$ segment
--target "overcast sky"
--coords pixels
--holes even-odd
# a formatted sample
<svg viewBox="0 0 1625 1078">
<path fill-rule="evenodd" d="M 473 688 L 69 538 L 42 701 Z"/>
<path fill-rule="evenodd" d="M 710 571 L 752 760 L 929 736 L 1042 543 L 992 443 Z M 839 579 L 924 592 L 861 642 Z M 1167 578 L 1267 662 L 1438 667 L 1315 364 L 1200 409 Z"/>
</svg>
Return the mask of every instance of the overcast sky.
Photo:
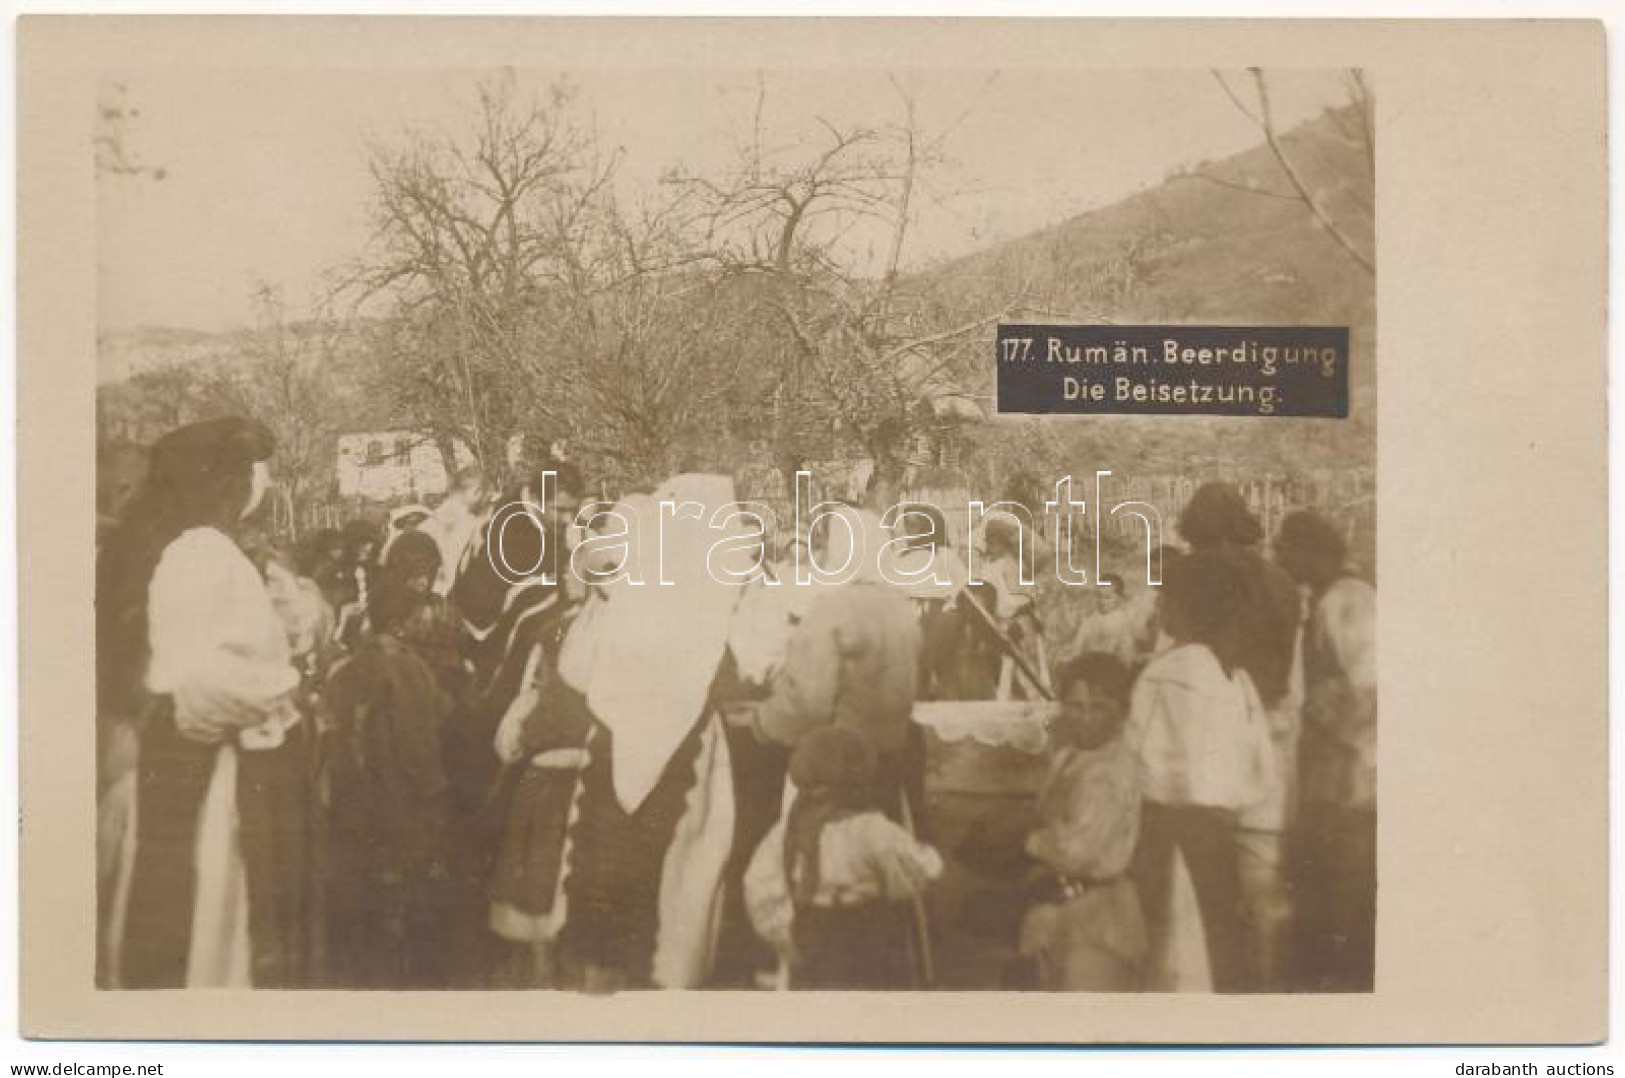
<svg viewBox="0 0 1625 1078">
<path fill-rule="evenodd" d="M 335 71 L 318 75 L 236 71 L 110 75 L 139 114 L 125 134 L 142 161 L 165 170 L 165 179 L 104 174 L 99 181 L 99 314 L 106 331 L 146 324 L 222 329 L 251 320 L 250 294 L 259 280 L 277 286 L 297 314 L 322 290 L 324 274 L 356 256 L 367 243 L 369 192 L 365 147 L 398 140 L 408 128 L 456 130 L 484 73 L 459 70 L 433 74 Z M 962 254 L 1111 202 L 1161 181 L 1172 167 L 1227 156 L 1261 141 L 1256 127 L 1235 109 L 1207 71 L 1065 72 L 913 69 L 895 74 L 916 101 L 919 125 L 929 134 L 946 132 L 947 161 L 930 179 L 941 198 L 921 201 L 909 239 L 909 264 Z M 595 124 L 603 144 L 624 149 L 622 188 L 634 195 L 672 165 L 715 174 L 731 160 L 734 135 L 749 129 L 760 79 L 766 88 L 765 141 L 785 148 L 817 136 L 816 120 L 869 125 L 900 122 L 903 108 L 887 72 L 869 70 L 779 71 L 661 69 L 644 71 L 528 71 L 517 74 L 521 88 L 541 87 L 564 74 L 578 86 L 583 119 Z M 1272 97 L 1283 128 L 1343 100 L 1339 72 L 1272 72 Z"/>
</svg>

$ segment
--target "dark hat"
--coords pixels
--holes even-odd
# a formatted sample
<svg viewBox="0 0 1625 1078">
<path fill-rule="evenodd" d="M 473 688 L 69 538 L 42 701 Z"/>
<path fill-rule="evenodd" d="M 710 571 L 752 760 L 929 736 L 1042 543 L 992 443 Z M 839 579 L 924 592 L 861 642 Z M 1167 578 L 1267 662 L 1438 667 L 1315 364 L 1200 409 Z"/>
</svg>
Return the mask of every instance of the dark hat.
<svg viewBox="0 0 1625 1078">
<path fill-rule="evenodd" d="M 364 542 L 378 543 L 381 538 L 382 531 L 376 523 L 364 517 L 356 517 L 344 523 L 341 533 L 342 538 L 345 543 L 352 546 L 357 546 Z"/>
<path fill-rule="evenodd" d="M 1275 542 L 1277 549 L 1291 549 L 1340 565 L 1347 557 L 1347 544 L 1337 527 L 1322 514 L 1309 510 L 1296 510 L 1283 517 Z"/>
<path fill-rule="evenodd" d="M 1229 543 L 1242 546 L 1254 545 L 1264 537 L 1263 529 L 1238 489 L 1229 483 L 1213 481 L 1199 487 L 1181 513 L 1178 522 L 1178 529 L 1182 537 L 1195 548 Z"/>
<path fill-rule="evenodd" d="M 1082 653 L 1061 665 L 1054 680 L 1062 694 L 1075 683 L 1082 682 L 1094 690 L 1124 701 L 1129 698 L 1133 679 L 1130 670 L 1122 661 L 1112 654 L 1094 651 Z"/>
<path fill-rule="evenodd" d="M 579 498 L 586 495 L 586 485 L 585 478 L 580 468 L 574 463 L 549 457 L 543 460 L 530 471 L 526 480 L 534 496 L 540 497 L 543 486 L 543 475 L 550 472 L 554 474 L 554 486 L 551 488 L 559 493 Z"/>
<path fill-rule="evenodd" d="M 385 560 L 385 568 L 392 581 L 406 581 L 415 576 L 426 575 L 432 579 L 440 570 L 442 558 L 439 546 L 429 535 L 419 531 L 406 531 L 397 536 L 390 545 Z"/>
<path fill-rule="evenodd" d="M 151 448 L 149 475 L 154 481 L 172 484 L 183 484 L 227 474 L 246 472 L 255 462 L 267 460 L 275 452 L 275 438 L 270 429 L 255 421 L 236 416 L 187 424 L 164 435 Z"/>
</svg>

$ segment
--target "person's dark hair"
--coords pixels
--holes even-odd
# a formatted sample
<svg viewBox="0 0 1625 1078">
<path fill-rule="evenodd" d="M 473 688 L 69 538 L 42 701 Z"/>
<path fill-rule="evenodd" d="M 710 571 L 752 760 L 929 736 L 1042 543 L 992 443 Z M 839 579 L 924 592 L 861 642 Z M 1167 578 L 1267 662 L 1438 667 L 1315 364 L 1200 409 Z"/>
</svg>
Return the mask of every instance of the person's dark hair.
<svg viewBox="0 0 1625 1078">
<path fill-rule="evenodd" d="M 362 517 L 357 517 L 345 523 L 342 532 L 344 562 L 347 567 L 354 565 L 358 559 L 361 548 L 368 544 L 373 544 L 375 557 L 383 539 L 382 529 L 374 522 Z"/>
<path fill-rule="evenodd" d="M 1287 514 L 1283 519 L 1275 541 L 1277 549 L 1287 549 L 1300 553 L 1307 562 L 1324 572 L 1335 572 L 1343 566 L 1348 556 L 1347 545 L 1342 535 L 1333 523 L 1319 513 L 1309 510 L 1299 510 Z"/>
<path fill-rule="evenodd" d="M 1061 664 L 1056 673 L 1056 691 L 1058 697 L 1064 697 L 1073 684 L 1082 681 L 1094 689 L 1121 701 L 1127 701 L 1132 683 L 1132 675 L 1127 665 L 1113 655 L 1103 652 L 1085 652 Z"/>
<path fill-rule="evenodd" d="M 118 441 L 99 445 L 97 455 L 97 479 L 96 496 L 98 512 L 114 512 L 122 509 L 116 496 L 122 492 L 130 499 L 139 491 L 148 467 L 149 450 L 145 447 L 131 442 Z"/>
<path fill-rule="evenodd" d="M 1176 570 L 1167 574 L 1164 597 L 1171 620 L 1177 620 L 1180 639 L 1208 646 L 1228 674 L 1238 665 L 1241 647 L 1237 615 L 1247 601 L 1250 577 L 1239 554 L 1224 550 L 1200 550 L 1181 560 Z"/>
<path fill-rule="evenodd" d="M 548 472 L 554 473 L 554 491 L 580 498 L 586 496 L 586 482 L 581 470 L 575 463 L 548 458 L 536 465 L 527 475 L 527 484 L 533 496 L 540 497 L 544 474 Z"/>
<path fill-rule="evenodd" d="M 296 563 L 297 570 L 300 574 L 308 577 L 319 572 L 325 567 L 328 552 L 335 547 L 342 547 L 343 543 L 341 534 L 337 529 L 323 528 L 309 534 L 300 546 Z"/>
<path fill-rule="evenodd" d="M 829 824 L 872 807 L 877 763 L 877 754 L 866 738 L 849 728 L 825 725 L 803 736 L 790 757 L 789 774 L 798 791 L 786 818 L 784 841 L 784 861 L 786 880 L 796 904 L 812 901 L 821 882 L 820 845 L 823 829 Z"/>
<path fill-rule="evenodd" d="M 1159 583 L 1165 583 L 1171 573 L 1177 572 L 1178 566 L 1187 556 L 1186 552 L 1177 546 L 1163 544 L 1155 548 L 1150 563 L 1153 568 L 1160 567 L 1161 574 Z"/>
<path fill-rule="evenodd" d="M 1228 545 L 1249 546 L 1258 543 L 1264 536 L 1264 530 L 1238 490 L 1228 482 L 1211 481 L 1198 488 L 1180 514 L 1177 525 L 1180 534 L 1194 550 Z"/>
<path fill-rule="evenodd" d="M 568 564 L 563 529 L 556 521 L 543 520 L 540 506 L 526 503 L 524 489 L 516 485 L 503 493 L 492 512 L 480 525 L 478 533 L 484 537 L 484 555 L 459 566 L 447 598 L 470 624 L 484 629 L 495 623 L 515 576 L 547 575 L 559 583 Z M 534 476 L 539 483 L 542 468 Z M 539 497 L 539 487 L 531 492 Z"/>
<path fill-rule="evenodd" d="M 147 596 L 150 580 L 166 547 L 186 531 L 207 526 L 235 536 L 252 488 L 253 464 L 269 459 L 275 448 L 274 436 L 264 425 L 243 418 L 226 418 L 189 424 L 163 435 L 151 448 L 145 480 L 98 558 L 97 598 L 98 697 L 106 708 L 118 711 L 129 709 L 136 700 L 149 656 Z"/>
<path fill-rule="evenodd" d="M 390 546 L 384 565 L 384 578 L 388 581 L 404 583 L 415 577 L 426 575 L 431 581 L 439 574 L 442 558 L 438 544 L 428 535 L 420 531 L 410 530 L 400 534 Z"/>
</svg>

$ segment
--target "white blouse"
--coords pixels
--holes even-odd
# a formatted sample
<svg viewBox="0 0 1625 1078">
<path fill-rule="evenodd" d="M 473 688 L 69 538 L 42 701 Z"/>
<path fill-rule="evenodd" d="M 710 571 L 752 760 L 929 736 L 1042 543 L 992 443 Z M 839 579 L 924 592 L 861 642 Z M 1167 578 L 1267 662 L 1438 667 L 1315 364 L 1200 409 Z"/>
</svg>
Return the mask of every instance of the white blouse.
<svg viewBox="0 0 1625 1078">
<path fill-rule="evenodd" d="M 1205 646 L 1187 643 L 1163 653 L 1150 663 L 1133 687 L 1127 734 L 1138 752 L 1144 797 L 1168 805 L 1202 806 L 1240 811 L 1260 804 L 1273 794 L 1280 778 L 1266 714 L 1248 674 L 1239 668 L 1227 676 L 1214 654 Z"/>
<path fill-rule="evenodd" d="M 234 731 L 243 730 L 245 747 L 280 742 L 280 733 L 296 716 L 288 696 L 300 679 L 290 660 L 287 638 L 268 591 L 256 568 L 232 540 L 215 528 L 201 527 L 188 530 L 166 546 L 148 587 L 148 628 L 151 654 L 146 681 L 150 690 L 174 697 L 177 725 L 184 735 L 202 741 L 221 741 Z"/>
</svg>

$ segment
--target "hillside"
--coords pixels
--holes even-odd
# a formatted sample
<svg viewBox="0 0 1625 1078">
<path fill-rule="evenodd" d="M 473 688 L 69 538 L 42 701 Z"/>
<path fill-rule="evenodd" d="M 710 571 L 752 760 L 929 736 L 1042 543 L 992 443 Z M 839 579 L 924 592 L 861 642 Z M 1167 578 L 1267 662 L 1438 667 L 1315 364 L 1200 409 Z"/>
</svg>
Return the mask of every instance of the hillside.
<svg viewBox="0 0 1625 1078">
<path fill-rule="evenodd" d="M 933 296 L 944 318 L 995 311 L 1021 297 L 1024 319 L 1120 323 L 1345 324 L 1352 328 L 1354 415 L 1349 421 L 1266 419 L 1074 417 L 997 421 L 970 432 L 968 460 L 980 459 L 991 470 L 1014 455 L 1036 468 L 1093 459 L 1122 471 L 1140 468 L 1299 464 L 1311 468 L 1370 463 L 1374 444 L 1374 281 L 1316 222 L 1297 199 L 1267 145 L 1228 158 L 1189 166 L 1148 190 L 1041 230 L 920 272 L 912 281 Z M 1282 135 L 1281 142 L 1307 183 L 1359 250 L 1372 251 L 1371 174 L 1355 115 L 1347 109 L 1327 113 Z M 104 399 L 131 396 L 133 375 L 161 390 L 174 368 L 230 368 L 255 350 L 256 330 L 211 334 L 182 327 L 143 327 L 98 338 L 98 364 Z M 342 430 L 393 424 L 381 400 L 365 391 L 369 363 L 360 345 L 366 333 L 349 333 L 346 344 L 327 361 Z M 990 403 L 994 370 L 991 345 L 954 372 L 972 398 Z"/>
<path fill-rule="evenodd" d="M 1153 321 L 1305 324 L 1332 321 L 1370 329 L 1374 324 L 1374 291 L 1370 277 L 1321 229 L 1291 193 L 1291 187 L 1266 145 L 1221 161 L 1201 163 L 1151 189 L 1061 223 L 935 268 L 930 275 L 978 289 L 1027 280 L 1039 305 L 1073 303 L 1116 322 Z M 1346 134 L 1352 122 L 1346 111 L 1330 112 L 1281 136 L 1283 147 L 1332 216 L 1362 251 L 1373 248 L 1370 184 L 1363 148 Z"/>
<path fill-rule="evenodd" d="M 1223 160 L 1198 164 L 1137 195 L 930 270 L 938 286 L 955 294 L 966 312 L 988 309 L 990 297 L 1014 295 L 1025 285 L 1030 320 L 1063 322 L 1348 325 L 1351 331 L 1353 415 L 1348 421 L 1094 417 L 1085 425 L 1066 417 L 1014 422 L 1039 424 L 1046 440 L 1071 442 L 1070 451 L 1116 454 L 1118 461 L 1158 465 L 1219 463 L 1301 455 L 1305 464 L 1370 463 L 1375 440 L 1375 281 L 1321 228 L 1298 199 L 1267 146 L 1262 145 Z M 1347 109 L 1327 113 L 1280 136 L 1285 152 L 1333 219 L 1360 251 L 1372 252 L 1371 176 L 1354 115 Z M 991 401 L 993 373 L 991 346 L 973 392 Z"/>
<path fill-rule="evenodd" d="M 230 354 L 240 347 L 242 332 L 214 333 L 185 327 L 145 326 L 100 333 L 97 340 L 98 384 L 114 383 L 125 380 L 139 373 L 170 365 L 204 362 Z"/>
</svg>

